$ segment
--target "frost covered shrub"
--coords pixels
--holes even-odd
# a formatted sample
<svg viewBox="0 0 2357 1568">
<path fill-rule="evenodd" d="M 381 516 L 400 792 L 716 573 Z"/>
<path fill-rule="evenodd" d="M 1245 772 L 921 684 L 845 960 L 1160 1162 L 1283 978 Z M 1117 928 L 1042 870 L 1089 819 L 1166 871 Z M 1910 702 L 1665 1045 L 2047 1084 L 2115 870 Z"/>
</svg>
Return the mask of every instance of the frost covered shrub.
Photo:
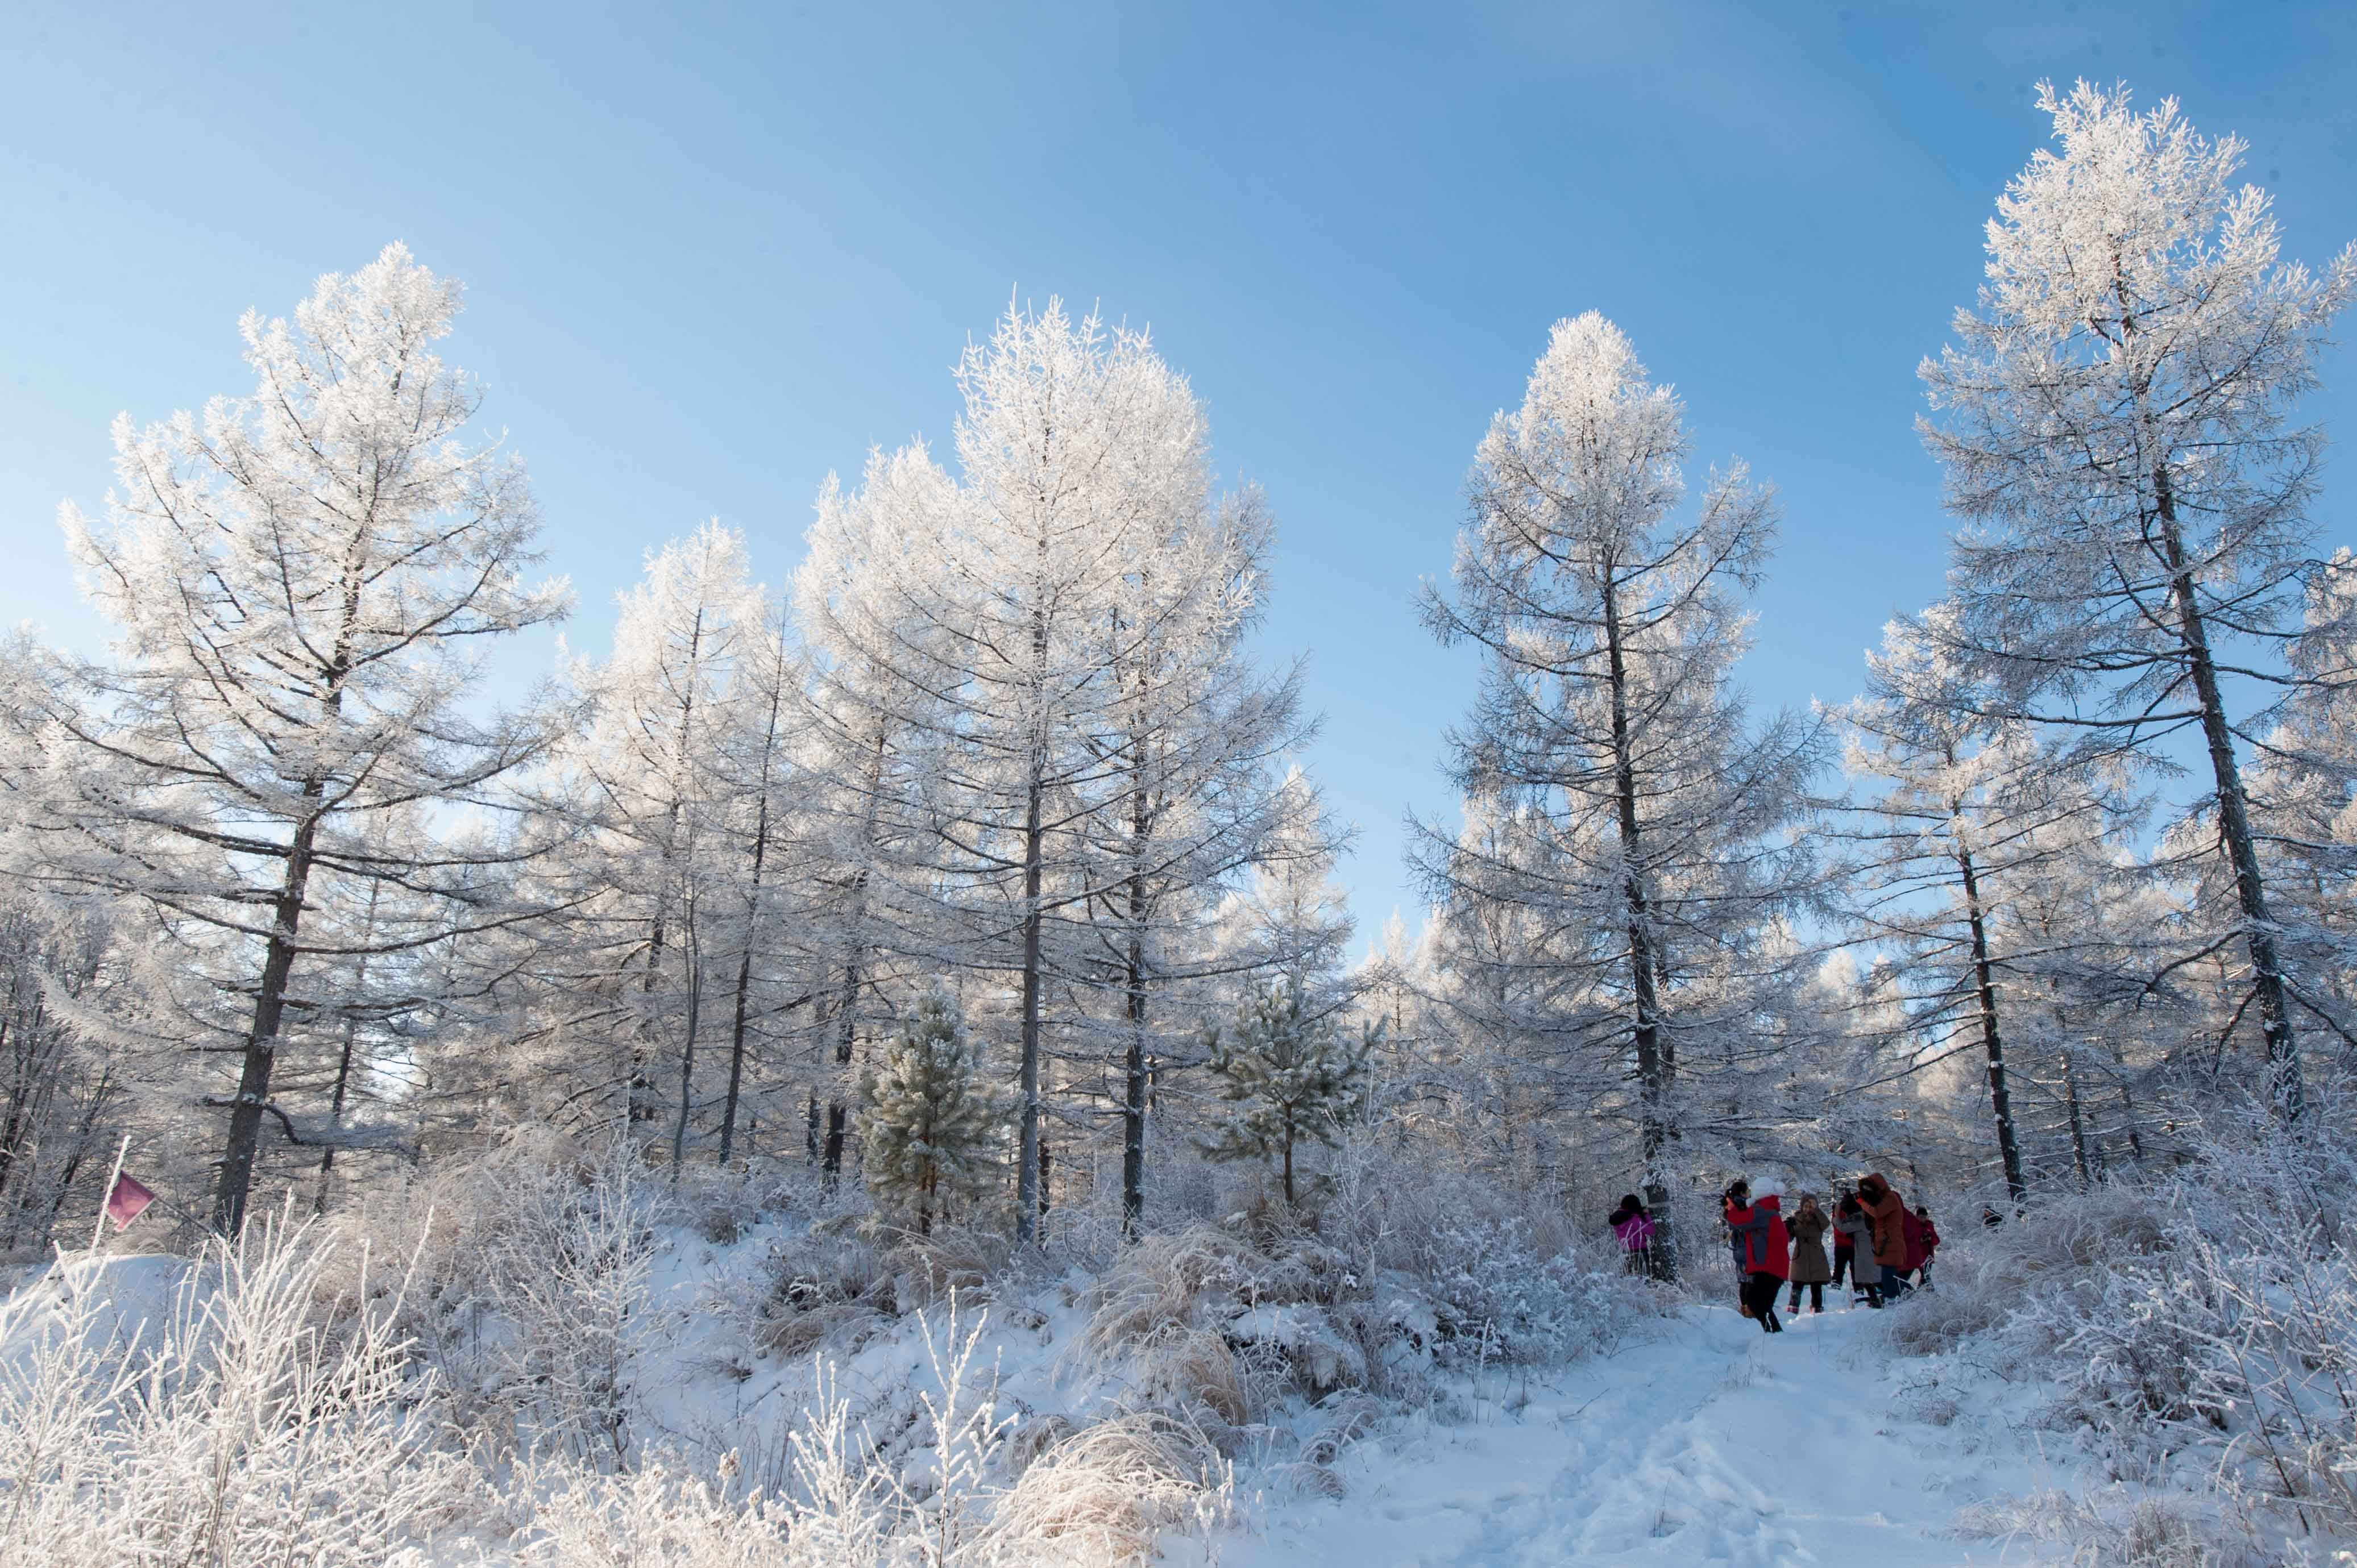
<svg viewBox="0 0 2357 1568">
<path fill-rule="evenodd" d="M 2357 1155 L 2342 1119 L 2306 1143 L 2259 1134 L 2207 1147 L 2199 1166 L 2172 1181 L 2159 1200 L 2167 1251 L 2103 1270 L 2092 1300 L 2055 1337 L 2058 1363 L 2097 1424 L 2117 1432 L 2136 1402 L 2179 1442 L 2217 1453 L 2220 1481 L 2250 1501 L 2282 1505 L 2304 1524 L 2357 1530 L 2357 1236 L 2344 1218 L 2357 1197 Z"/>
<path fill-rule="evenodd" d="M 337 1568 L 388 1563 L 480 1493 L 479 1478 L 440 1441 L 445 1419 L 433 1376 L 414 1365 L 386 1308 L 323 1312 L 339 1251 L 317 1229 L 278 1222 L 253 1223 L 238 1244 L 212 1241 L 187 1273 L 153 1334 L 129 1338 L 109 1312 L 117 1263 L 63 1258 L 46 1279 L 0 1305 L 0 1536 L 10 1568 L 123 1568 L 124 1564 L 276 1563 Z"/>
<path fill-rule="evenodd" d="M 856 1215 L 845 1212 L 820 1225 L 772 1253 L 765 1265 L 770 1283 L 751 1315 L 750 1337 L 765 1352 L 801 1358 L 831 1342 L 847 1350 L 855 1348 L 845 1338 L 899 1312 L 899 1283 L 876 1241 L 863 1232 Z"/>
<path fill-rule="evenodd" d="M 1636 1283 L 1584 1268 L 1574 1251 L 1542 1251 L 1533 1239 L 1530 1224 L 1515 1216 L 1444 1218 L 1418 1241 L 1420 1271 L 1433 1306 L 1436 1356 L 1444 1365 L 1460 1366 L 1480 1358 L 1522 1364 L 1563 1361 L 1616 1342 L 1620 1320 L 1632 1303 L 1643 1311 L 1651 1305 Z"/>
<path fill-rule="evenodd" d="M 1049 1449 L 1024 1472 L 996 1509 L 989 1544 L 1019 1562 L 1087 1568 L 1152 1562 L 1157 1538 L 1164 1530 L 1183 1526 L 1204 1531 L 1227 1523 L 1232 1518 L 1232 1471 L 1201 1426 L 1161 1412 L 1136 1412 L 1082 1429 Z"/>
<path fill-rule="evenodd" d="M 649 1172 L 630 1144 L 619 1139 L 587 1147 L 540 1132 L 511 1138 L 478 1158 L 448 1161 L 404 1187 L 373 1193 L 336 1222 L 343 1233 L 390 1240 L 415 1260 L 412 1283 L 393 1309 L 415 1355 L 439 1372 L 461 1422 L 479 1441 L 525 1453 L 547 1449 L 610 1466 L 629 1461 L 638 1362 L 658 1324 L 648 1298 L 657 1228 L 680 1217 L 662 1178 Z M 338 1276 L 337 1289 L 350 1294 L 355 1282 Z"/>
<path fill-rule="evenodd" d="M 2270 1511 L 2301 1528 L 2357 1530 L 2357 1235 L 2346 1219 L 2357 1199 L 2357 1150 L 2339 1093 L 2320 1088 L 2325 1114 L 2299 1137 L 2286 1137 L 2262 1109 L 2212 1129 L 2190 1165 L 2144 1188 L 2115 1187 L 2042 1199 L 2013 1223 L 1972 1239 L 1970 1273 L 1945 1273 L 1939 1294 L 1884 1315 L 1884 1328 L 1901 1348 L 1947 1348 L 1969 1339 L 1975 1320 L 2002 1316 L 1985 1341 L 2001 1358 L 2029 1366 L 2058 1395 L 2049 1414 L 2086 1426 L 2104 1439 L 2118 1474 L 2156 1476 L 2182 1456 L 2191 1476 L 2243 1510 Z M 1949 1320 L 1948 1295 L 1961 1283 L 1969 1306 Z"/>
<path fill-rule="evenodd" d="M 1087 1353 L 1103 1356 L 1147 1342 L 1168 1330 L 1195 1326 L 1207 1302 L 1226 1303 L 1254 1295 L 1265 1261 L 1239 1239 L 1207 1225 L 1194 1225 L 1175 1233 L 1149 1233 L 1084 1292 L 1080 1302 L 1092 1314 L 1080 1344 Z"/>
<path fill-rule="evenodd" d="M 656 1463 L 619 1477 L 579 1469 L 541 1482 L 542 1496 L 519 1561 L 534 1568 L 803 1568 L 819 1561 L 812 1553 L 794 1551 L 784 1513 L 759 1498 L 741 1505 L 727 1501 L 715 1487 Z M 880 1565 L 886 1560 L 879 1554 L 868 1561 Z"/>
<path fill-rule="evenodd" d="M 1962 1539 L 2065 1544 L 2074 1549 L 2070 1563 L 2093 1568 L 2271 1568 L 2281 1560 L 2261 1552 L 2247 1532 L 2180 1499 L 2137 1493 L 2101 1503 L 2047 1489 L 2024 1498 L 1974 1505 L 1960 1512 L 1952 1532 Z"/>
<path fill-rule="evenodd" d="M 1345 1158 L 1322 1203 L 1299 1212 L 1281 1203 L 1247 1206 L 1222 1226 L 1200 1225 L 1140 1239 L 1081 1295 L 1091 1317 L 1071 1354 L 1098 1372 L 1124 1366 L 1136 1396 L 1160 1409 L 1195 1409 L 1234 1426 L 1290 1393 L 1317 1398 L 1354 1389 L 1414 1399 L 1431 1393 L 1430 1375 L 1495 1364 L 1561 1362 L 1615 1343 L 1626 1323 L 1663 1311 L 1661 1297 L 1643 1282 L 1588 1268 L 1576 1250 L 1543 1242 L 1537 1220 L 1476 1201 L 1451 1183 L 1437 1198 L 1404 1189 L 1390 1206 L 1358 1200 L 1372 1186 L 1360 1181 Z"/>
<path fill-rule="evenodd" d="M 739 1459 L 726 1455 L 712 1477 L 692 1473 L 673 1452 L 652 1449 L 635 1470 L 618 1476 L 565 1461 L 523 1476 L 517 1484 L 532 1517 L 517 1537 L 520 1562 L 558 1568 L 1102 1568 L 1151 1561 L 1158 1536 L 1174 1528 L 1207 1530 L 1232 1517 L 1232 1474 L 1200 1426 L 1168 1415 L 1132 1412 L 1085 1428 L 1049 1423 L 1038 1443 L 1020 1442 L 978 1355 L 984 1322 L 963 1319 L 953 1306 L 939 1325 L 919 1318 L 927 1354 L 908 1403 L 906 1430 L 885 1444 L 822 1365 L 814 1402 L 788 1436 L 791 1457 L 775 1495 L 735 1499 L 730 1489 Z"/>
<path fill-rule="evenodd" d="M 1014 1249 L 1002 1230 L 935 1221 L 929 1232 L 897 1237 L 885 1260 L 893 1273 L 895 1299 L 905 1305 L 931 1305 L 947 1301 L 953 1294 L 967 1302 L 985 1302 L 1012 1262 Z"/>
<path fill-rule="evenodd" d="M 544 1170 L 511 1187 L 514 1223 L 499 1230 L 497 1250 L 486 1263 L 485 1297 L 494 1320 L 483 1338 L 483 1392 L 514 1415 L 520 1441 L 530 1450 L 551 1444 L 580 1459 L 619 1467 L 630 1462 L 640 1359 L 657 1326 L 650 1300 L 653 1229 L 659 1214 L 650 1178 L 628 1151 L 618 1149 L 586 1173 Z"/>
<path fill-rule="evenodd" d="M 1985 1335 L 2007 1330 L 2015 1348 L 2044 1356 L 2055 1344 L 2040 1325 L 2061 1325 L 2068 1334 L 2087 1303 L 2054 1313 L 2024 1315 L 2023 1308 L 2101 1290 L 2100 1275 L 2134 1259 L 2164 1257 L 2170 1246 L 2152 1192 L 2124 1186 L 2100 1186 L 2088 1190 L 2042 1195 L 2017 1209 L 2013 1219 L 1997 1229 L 1957 1225 L 1942 1248 L 1936 1290 L 1909 1296 L 1904 1310 L 1878 1315 L 1874 1326 L 1885 1345 L 1902 1353 L 1926 1355 L 1953 1351 Z M 1968 1201 L 1955 1207 L 1969 1213 L 1978 1207 Z"/>
</svg>

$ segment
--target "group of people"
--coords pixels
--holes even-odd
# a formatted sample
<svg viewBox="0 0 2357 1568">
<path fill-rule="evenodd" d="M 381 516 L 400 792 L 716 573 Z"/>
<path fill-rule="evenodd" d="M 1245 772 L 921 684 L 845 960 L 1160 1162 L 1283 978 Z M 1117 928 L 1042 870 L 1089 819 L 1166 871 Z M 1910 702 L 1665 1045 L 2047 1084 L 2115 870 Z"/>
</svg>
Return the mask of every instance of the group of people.
<svg viewBox="0 0 2357 1568">
<path fill-rule="evenodd" d="M 1789 1221 L 1781 1213 L 1781 1197 L 1774 1193 L 1754 1197 L 1747 1181 L 1738 1179 L 1726 1189 L 1724 1213 L 1744 1312 L 1770 1334 L 1783 1331 L 1776 1311 L 1777 1297 L 1789 1286 L 1786 1312 L 1798 1314 L 1804 1287 L 1813 1313 L 1823 1313 L 1824 1286 L 1849 1281 L 1854 1299 L 1878 1309 L 1918 1288 L 1931 1288 L 1931 1262 L 1939 1244 L 1939 1235 L 1926 1207 L 1909 1208 L 1886 1176 L 1877 1172 L 1837 1192 L 1832 1214 L 1821 1210 L 1814 1195 L 1803 1195 Z M 1825 1242 L 1830 1233 L 1833 1242 L 1830 1262 Z"/>
<path fill-rule="evenodd" d="M 1821 1208 L 1814 1195 L 1802 1195 L 1797 1210 L 1787 1219 L 1780 1194 L 1752 1195 L 1749 1182 L 1737 1179 L 1724 1192 L 1724 1217 L 1739 1285 L 1740 1308 L 1768 1334 L 1783 1331 L 1776 1308 L 1778 1297 L 1790 1288 L 1785 1312 L 1798 1314 L 1805 1289 L 1813 1313 L 1823 1313 L 1824 1287 L 1849 1282 L 1854 1300 L 1879 1309 L 1918 1288 L 1931 1288 L 1931 1266 L 1941 1240 L 1926 1207 L 1909 1208 L 1885 1176 L 1878 1172 L 1837 1191 L 1831 1214 Z M 1631 1273 L 1650 1273 L 1657 1225 L 1649 1208 L 1633 1194 L 1625 1196 L 1609 1219 Z"/>
</svg>

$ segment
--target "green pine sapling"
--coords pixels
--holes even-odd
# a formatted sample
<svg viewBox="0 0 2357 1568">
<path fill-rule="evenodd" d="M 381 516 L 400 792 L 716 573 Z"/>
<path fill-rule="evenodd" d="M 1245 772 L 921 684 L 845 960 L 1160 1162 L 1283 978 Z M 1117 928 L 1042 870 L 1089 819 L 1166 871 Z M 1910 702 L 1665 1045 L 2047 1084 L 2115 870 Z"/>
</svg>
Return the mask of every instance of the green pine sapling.
<svg viewBox="0 0 2357 1568">
<path fill-rule="evenodd" d="M 967 1029 L 956 997 L 938 981 L 920 999 L 915 1018 L 886 1046 L 881 1064 L 863 1079 L 866 1180 L 879 1204 L 915 1210 L 920 1233 L 929 1233 L 933 1218 L 954 1197 L 970 1197 L 981 1189 L 996 1166 L 1007 1130 L 1007 1108 L 983 1078 L 979 1047 Z"/>
<path fill-rule="evenodd" d="M 1354 1037 L 1325 1017 L 1309 1016 L 1302 991 L 1281 983 L 1246 993 L 1232 1027 L 1207 1029 L 1203 1037 L 1220 1097 L 1239 1109 L 1198 1145 L 1214 1160 L 1279 1158 L 1286 1203 L 1296 1204 L 1295 1149 L 1305 1139 L 1333 1145 L 1335 1131 L 1362 1111 L 1367 1096 L 1370 1060 L 1383 1032 L 1381 1024 L 1367 1026 Z"/>
</svg>

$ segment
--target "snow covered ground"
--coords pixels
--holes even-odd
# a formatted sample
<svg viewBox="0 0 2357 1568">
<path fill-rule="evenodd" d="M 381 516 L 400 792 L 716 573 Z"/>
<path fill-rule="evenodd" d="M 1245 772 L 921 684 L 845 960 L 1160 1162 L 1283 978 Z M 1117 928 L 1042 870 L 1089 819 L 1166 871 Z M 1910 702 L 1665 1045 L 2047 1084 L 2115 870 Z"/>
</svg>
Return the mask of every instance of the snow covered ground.
<svg viewBox="0 0 2357 1568">
<path fill-rule="evenodd" d="M 2040 1431 L 2031 1418 L 2041 1394 L 1953 1357 L 1903 1357 L 1873 1332 L 1881 1316 L 1848 1306 L 1838 1291 L 1826 1315 L 1792 1316 L 1784 1335 L 1766 1337 L 1728 1305 L 1699 1304 L 1631 1326 L 1619 1348 L 1563 1369 L 1493 1369 L 1434 1412 L 1382 1410 L 1364 1395 L 1337 1395 L 1326 1407 L 1269 1412 L 1285 1437 L 1237 1455 L 1235 1523 L 1166 1533 L 1162 1561 L 1175 1568 L 1537 1568 L 1541 1564 L 1875 1564 L 1878 1568 L 2063 1562 L 2069 1552 L 2050 1542 L 1962 1529 L 1978 1504 L 2005 1518 L 2014 1500 L 2049 1492 L 2081 1498 L 2101 1479 L 2069 1438 Z M 775 1246 L 802 1240 L 761 1228 L 724 1247 L 671 1228 L 655 1251 L 636 1389 L 635 1452 L 670 1451 L 694 1475 L 728 1475 L 772 1494 L 789 1483 L 786 1432 L 805 1418 L 817 1372 L 808 1353 L 766 1354 L 750 1344 L 734 1300 Z M 1039 1423 L 1105 1420 L 1135 1394 L 1120 1368 L 1073 1356 L 1086 1316 L 1066 1281 L 966 1308 L 962 1324 L 981 1330 L 966 1393 L 990 1402 L 1018 1446 Z M 829 1379 L 904 1476 L 922 1476 L 935 1465 L 918 1406 L 942 1385 L 923 1332 L 952 1351 L 945 1307 L 860 1320 L 829 1337 Z M 103 1332 L 161 1320 L 185 1266 L 178 1259 L 104 1259 L 80 1277 L 108 1301 Z M 46 1337 L 62 1303 L 55 1275 L 27 1283 L 0 1323 L 0 1368 Z M 1315 1434 L 1355 1423 L 1365 1434 L 1318 1453 Z"/>
<path fill-rule="evenodd" d="M 1349 1496 L 1273 1506 L 1253 1536 L 1216 1542 L 1221 1567 L 1503 1568 L 1577 1563 L 1790 1565 L 1872 1563 L 1883 1568 L 2042 1561 L 2027 1541 L 1959 1541 L 1947 1533 L 1960 1509 L 1980 1500 L 2054 1487 L 2061 1478 L 1998 1408 L 1974 1409 L 1934 1384 L 1941 1363 L 1895 1358 L 1861 1335 L 1875 1315 L 1844 1306 L 1790 1319 L 1784 1336 L 1766 1337 L 1730 1306 L 1694 1306 L 1666 1325 L 1666 1336 L 1577 1366 L 1554 1379 L 1493 1378 L 1471 1424 L 1421 1423 L 1356 1444 L 1338 1462 Z"/>
</svg>

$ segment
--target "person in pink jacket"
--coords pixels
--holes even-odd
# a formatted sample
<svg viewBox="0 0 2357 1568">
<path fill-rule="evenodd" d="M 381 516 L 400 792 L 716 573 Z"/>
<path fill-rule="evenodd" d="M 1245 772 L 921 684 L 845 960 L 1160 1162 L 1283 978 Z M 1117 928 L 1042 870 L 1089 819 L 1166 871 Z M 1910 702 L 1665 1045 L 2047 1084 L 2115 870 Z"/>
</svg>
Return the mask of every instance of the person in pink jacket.
<svg viewBox="0 0 2357 1568">
<path fill-rule="evenodd" d="M 1608 1220 L 1623 1251 L 1625 1273 L 1642 1276 L 1652 1272 L 1652 1248 L 1658 1226 L 1637 1194 L 1626 1194 Z"/>
</svg>

